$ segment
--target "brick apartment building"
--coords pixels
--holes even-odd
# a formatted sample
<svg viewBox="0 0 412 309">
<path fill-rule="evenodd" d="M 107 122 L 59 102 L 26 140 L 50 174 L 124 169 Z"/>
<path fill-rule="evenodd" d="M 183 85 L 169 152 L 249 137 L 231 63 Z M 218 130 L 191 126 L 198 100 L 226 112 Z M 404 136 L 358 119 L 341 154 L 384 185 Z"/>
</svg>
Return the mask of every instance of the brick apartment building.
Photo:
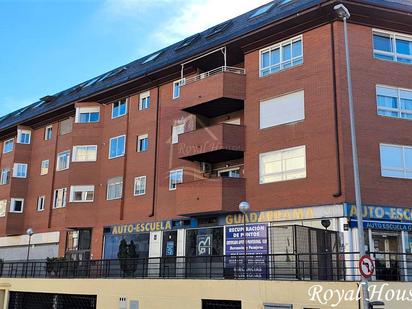
<svg viewBox="0 0 412 309">
<path fill-rule="evenodd" d="M 412 5 L 404 1 L 352 0 L 276 0 L 261 7 L 195 35 L 150 55 L 56 94 L 46 96 L 33 104 L 0 119 L 1 154 L 0 163 L 0 258 L 7 260 L 25 259 L 28 239 L 26 229 L 34 230 L 30 260 L 62 255 L 72 259 L 117 258 L 121 239 L 135 242 L 139 257 L 218 255 L 237 253 L 224 243 L 234 235 L 230 227 L 242 226 L 243 219 L 238 210 L 239 201 L 247 200 L 252 207 L 246 218 L 248 235 L 259 230 L 263 246 L 259 249 L 277 253 L 335 250 L 357 251 L 357 223 L 353 218 L 354 193 L 343 28 L 333 9 L 337 3 L 342 3 L 350 9 L 349 37 L 364 213 L 368 251 L 411 252 L 412 237 Z M 331 222 L 325 242 L 319 234 L 322 218 Z M 382 256 L 383 263 L 392 263 L 390 254 Z"/>
</svg>

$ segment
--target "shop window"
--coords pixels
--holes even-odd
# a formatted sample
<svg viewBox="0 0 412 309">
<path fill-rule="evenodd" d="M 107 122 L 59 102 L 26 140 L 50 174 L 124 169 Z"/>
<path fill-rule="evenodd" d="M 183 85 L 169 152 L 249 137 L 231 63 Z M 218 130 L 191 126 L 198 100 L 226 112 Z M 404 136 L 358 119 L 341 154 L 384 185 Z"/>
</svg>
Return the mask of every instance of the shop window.
<svg viewBox="0 0 412 309">
<path fill-rule="evenodd" d="M 205 228 L 199 229 L 187 230 L 186 235 L 186 256 L 200 256 L 223 255 L 223 228 L 219 227 L 217 228 Z"/>
<path fill-rule="evenodd" d="M 66 253 L 66 257 L 70 260 L 88 260 L 90 257 L 91 240 L 92 232 L 90 229 L 82 229 L 80 230 L 73 230 L 67 232 Z"/>
</svg>

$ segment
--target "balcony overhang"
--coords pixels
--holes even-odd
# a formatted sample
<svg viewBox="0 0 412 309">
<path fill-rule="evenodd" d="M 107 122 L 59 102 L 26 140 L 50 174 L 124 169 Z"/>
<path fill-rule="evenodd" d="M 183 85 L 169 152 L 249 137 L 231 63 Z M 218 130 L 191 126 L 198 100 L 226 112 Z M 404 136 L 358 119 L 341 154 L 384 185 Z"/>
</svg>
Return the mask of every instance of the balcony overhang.
<svg viewBox="0 0 412 309">
<path fill-rule="evenodd" d="M 205 179 L 187 183 L 179 184 L 177 188 L 176 204 L 178 214 L 182 216 L 187 216 L 229 213 L 237 211 L 239 202 L 245 199 L 245 179 L 239 178 L 220 177 L 218 178 Z"/>
<path fill-rule="evenodd" d="M 244 152 L 244 130 L 244 126 L 223 123 L 210 127 L 208 127 L 182 134 L 179 136 L 178 151 L 178 157 L 185 160 L 212 163 L 223 162 L 243 158 Z"/>
</svg>

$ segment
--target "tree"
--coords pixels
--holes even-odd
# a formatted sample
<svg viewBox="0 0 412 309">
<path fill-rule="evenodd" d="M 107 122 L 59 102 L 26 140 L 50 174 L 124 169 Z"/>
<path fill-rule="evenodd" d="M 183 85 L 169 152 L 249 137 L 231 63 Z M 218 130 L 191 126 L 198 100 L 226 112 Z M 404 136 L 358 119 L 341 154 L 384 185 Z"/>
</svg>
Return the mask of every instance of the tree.
<svg viewBox="0 0 412 309">
<path fill-rule="evenodd" d="M 119 260 L 121 270 L 126 276 L 128 273 L 127 259 L 128 257 L 128 245 L 126 240 L 124 239 L 122 239 L 119 245 L 119 250 L 117 256 Z"/>
<path fill-rule="evenodd" d="M 129 262 L 129 269 L 128 269 L 131 276 L 133 276 L 137 269 L 137 265 L 138 261 L 137 262 L 138 255 L 136 251 L 136 247 L 133 241 L 131 241 L 128 247 L 128 258 L 130 259 Z"/>
</svg>

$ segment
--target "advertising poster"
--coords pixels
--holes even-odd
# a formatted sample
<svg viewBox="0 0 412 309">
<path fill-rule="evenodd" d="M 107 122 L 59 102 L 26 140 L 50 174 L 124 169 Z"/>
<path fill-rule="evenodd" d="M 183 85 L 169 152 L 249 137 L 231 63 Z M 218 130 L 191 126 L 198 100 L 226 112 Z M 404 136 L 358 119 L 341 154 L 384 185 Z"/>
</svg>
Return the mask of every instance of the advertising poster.
<svg viewBox="0 0 412 309">
<path fill-rule="evenodd" d="M 225 253 L 227 257 L 225 262 L 226 268 L 234 271 L 234 276 L 242 278 L 246 275 L 249 278 L 263 279 L 267 277 L 268 271 L 267 255 L 268 251 L 267 224 L 250 224 L 246 226 L 246 235 L 244 234 L 244 225 L 234 226 L 225 226 Z M 246 259 L 244 258 L 245 248 L 245 238 L 246 240 Z M 245 261 L 246 263 L 246 272 L 245 269 Z"/>
</svg>

